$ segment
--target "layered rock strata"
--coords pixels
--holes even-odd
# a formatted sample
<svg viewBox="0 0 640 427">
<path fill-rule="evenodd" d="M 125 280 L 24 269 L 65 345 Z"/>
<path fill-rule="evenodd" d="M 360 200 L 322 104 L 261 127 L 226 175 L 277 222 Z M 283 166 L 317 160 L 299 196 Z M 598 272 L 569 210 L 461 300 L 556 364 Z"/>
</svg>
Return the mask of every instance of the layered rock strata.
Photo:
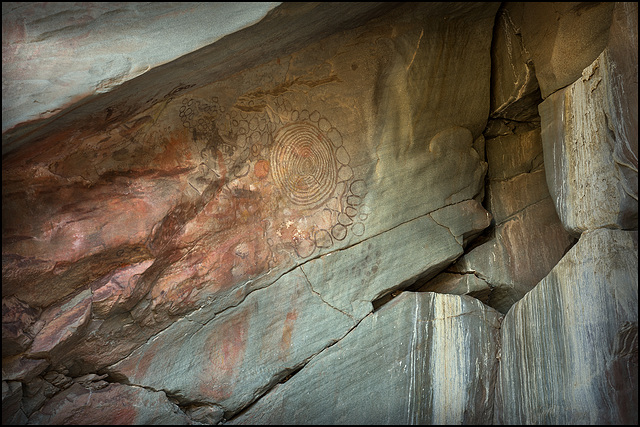
<svg viewBox="0 0 640 427">
<path fill-rule="evenodd" d="M 637 423 L 637 203 L 637 86 L 637 4 L 433 3 L 337 5 L 287 3 L 275 8 L 262 22 L 40 123 L 17 128 L 3 136 L 3 424 L 123 423 L 219 424 L 276 423 Z"/>
</svg>

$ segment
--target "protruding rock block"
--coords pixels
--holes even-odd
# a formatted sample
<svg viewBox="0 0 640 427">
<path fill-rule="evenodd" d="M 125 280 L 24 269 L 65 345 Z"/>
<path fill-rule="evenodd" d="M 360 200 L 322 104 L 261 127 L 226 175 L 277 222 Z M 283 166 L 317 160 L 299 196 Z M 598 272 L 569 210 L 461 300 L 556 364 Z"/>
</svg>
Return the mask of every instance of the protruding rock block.
<svg viewBox="0 0 640 427">
<path fill-rule="evenodd" d="M 638 213 L 637 171 L 638 163 L 638 139 L 631 139 L 625 122 L 634 118 L 625 114 L 629 111 L 620 109 L 620 99 L 625 99 L 631 89 L 617 83 L 623 76 L 619 74 L 607 48 L 589 67 L 585 68 L 580 78 L 567 88 L 555 93 L 540 104 L 539 109 L 542 120 L 542 135 L 547 183 L 560 218 L 565 228 L 575 235 L 601 227 L 628 229 L 637 229 Z"/>
<path fill-rule="evenodd" d="M 607 45 L 614 2 L 515 2 L 507 4 L 506 8 L 516 28 L 520 29 L 524 46 L 531 56 L 543 100 L 553 92 L 574 82 L 580 75 L 582 69 L 590 64 Z"/>
<path fill-rule="evenodd" d="M 191 424 L 191 420 L 173 403 L 168 400 L 164 392 L 117 384 L 112 384 L 95 391 L 76 383 L 65 390 L 57 394 L 29 418 L 29 424 L 87 424 L 110 425 L 164 424 L 183 425 Z"/>
<path fill-rule="evenodd" d="M 491 423 L 493 412 L 493 390 L 498 361 L 499 313 L 471 297 L 424 293 L 404 292 L 379 310 L 369 315 L 343 339 L 318 355 L 288 381 L 279 385 L 249 409 L 233 420 L 232 424 L 479 424 Z"/>
<path fill-rule="evenodd" d="M 416 290 L 420 292 L 433 292 L 445 294 L 462 295 L 469 295 L 479 300 L 488 305 L 492 289 L 488 283 L 474 274 L 463 274 L 444 272 L 434 277 L 432 280 L 427 281 L 424 285 Z"/>
<path fill-rule="evenodd" d="M 460 273 L 473 273 L 490 287 L 489 295 L 481 294 L 486 303 L 504 313 L 538 283 L 558 262 L 574 241 L 562 226 L 548 192 L 543 163 L 543 149 L 540 137 L 540 129 L 525 130 L 516 129 L 516 133 L 493 138 L 486 141 L 486 151 L 488 164 L 487 207 L 492 212 L 496 227 L 484 237 L 485 241 L 471 249 L 451 267 L 450 271 Z M 447 279 L 445 283 L 432 284 L 424 289 L 438 291 L 449 289 L 467 292 L 465 287 L 454 285 Z"/>
<path fill-rule="evenodd" d="M 540 92 L 531 53 L 524 47 L 521 30 L 514 22 L 511 16 L 511 11 L 507 5 L 498 11 L 492 44 L 491 55 L 492 62 L 491 77 L 492 86 L 491 97 L 491 117 L 520 121 L 538 121 L 536 107 L 540 100 Z"/>
<path fill-rule="evenodd" d="M 359 320 L 372 310 L 372 301 L 394 290 L 408 287 L 418 280 L 429 278 L 447 266 L 463 253 L 463 237 L 467 234 L 474 234 L 487 227 L 490 222 L 490 216 L 477 201 L 471 200 L 444 208 L 408 222 L 342 251 L 338 251 L 307 262 L 301 267 L 315 291 L 319 293 L 326 302 Z"/>
<path fill-rule="evenodd" d="M 514 302 L 521 298 L 537 284 L 553 267 L 573 243 L 574 239 L 565 232 L 558 218 L 550 198 L 546 198 L 533 204 L 496 227 L 493 238 L 471 250 L 453 265 L 449 270 L 460 273 L 474 273 L 494 287 L 489 301 L 490 305 L 505 314 Z M 539 242 L 546 242 L 542 246 Z"/>
<path fill-rule="evenodd" d="M 578 242 L 539 285 L 513 306 L 502 323 L 501 335 L 502 347 L 496 405 L 496 422 L 500 424 L 636 424 L 638 420 L 637 404 L 638 364 L 637 354 L 638 288 L 638 233 L 599 229 L 583 233 Z"/>
</svg>

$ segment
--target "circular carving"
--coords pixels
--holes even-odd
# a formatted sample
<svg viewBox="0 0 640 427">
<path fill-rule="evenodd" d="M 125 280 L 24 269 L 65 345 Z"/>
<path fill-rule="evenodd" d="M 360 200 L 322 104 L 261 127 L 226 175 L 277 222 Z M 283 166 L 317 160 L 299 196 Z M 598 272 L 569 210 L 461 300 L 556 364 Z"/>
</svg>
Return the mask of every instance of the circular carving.
<svg viewBox="0 0 640 427">
<path fill-rule="evenodd" d="M 333 145 L 318 128 L 310 124 L 297 122 L 290 124 L 280 129 L 274 139 L 274 144 L 271 154 L 271 173 L 274 181 L 283 191 L 286 196 L 295 204 L 306 207 L 314 207 L 328 199 L 334 192 L 337 182 L 338 170 Z"/>
</svg>

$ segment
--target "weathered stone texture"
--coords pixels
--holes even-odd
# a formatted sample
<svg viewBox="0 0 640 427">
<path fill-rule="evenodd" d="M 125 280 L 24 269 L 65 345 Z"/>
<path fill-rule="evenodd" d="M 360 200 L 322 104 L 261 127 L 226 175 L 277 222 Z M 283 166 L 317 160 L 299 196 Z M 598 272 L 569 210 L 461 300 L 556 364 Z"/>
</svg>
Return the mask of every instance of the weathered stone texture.
<svg viewBox="0 0 640 427">
<path fill-rule="evenodd" d="M 536 77 L 540 87 L 542 98 L 546 99 L 552 93 L 574 82 L 580 75 L 583 69 L 593 62 L 607 45 L 615 2 L 510 2 L 505 7 L 516 28 L 520 29 L 523 45 L 532 58 Z"/>
<path fill-rule="evenodd" d="M 352 247 L 306 262 L 301 268 L 312 285 L 313 289 L 328 303 L 359 320 L 371 311 L 374 300 L 392 291 L 405 288 L 419 280 L 428 278 L 449 265 L 463 253 L 463 234 L 477 232 L 487 227 L 490 222 L 490 216 L 477 201 L 472 200 L 447 207 L 406 223 Z M 389 253 L 388 248 L 397 248 Z"/>
<path fill-rule="evenodd" d="M 474 273 L 491 285 L 493 289 L 489 305 L 505 313 L 513 303 L 530 291 L 551 269 L 561 258 L 574 241 L 565 231 L 558 219 L 553 204 L 548 197 L 541 201 L 531 205 L 496 227 L 494 231 L 494 237 L 485 243 L 474 248 L 458 260 L 449 270 L 460 273 Z"/>
<path fill-rule="evenodd" d="M 295 51 L 283 41 L 270 55 L 250 61 L 230 74 L 193 75 L 192 58 L 173 64 L 150 90 L 151 73 L 131 82 L 123 103 L 113 101 L 114 91 L 59 118 L 56 133 L 30 132 L 24 146 L 3 157 L 3 207 L 12 212 L 3 223 L 3 296 L 19 298 L 32 310 L 45 310 L 40 332 L 14 349 L 51 362 L 51 368 L 74 377 L 96 372 L 123 359 L 139 347 L 146 352 L 156 333 L 193 333 L 202 324 L 218 325 L 217 315 L 235 306 L 246 306 L 249 294 L 272 286 L 279 277 L 311 259 L 381 238 L 395 245 L 414 236 L 390 233 L 421 217 L 426 224 L 416 247 L 426 258 L 415 265 L 384 264 L 385 280 L 373 281 L 336 306 L 358 319 L 370 312 L 373 299 L 444 267 L 462 253 L 462 248 L 489 223 L 485 210 L 474 200 L 483 190 L 486 165 L 477 150 L 489 110 L 489 49 L 496 4 L 365 6 L 352 13 L 370 17 L 386 7 L 390 10 L 385 17 L 335 35 L 323 29 Z M 254 398 L 253 394 L 322 348 L 299 343 L 294 349 L 301 353 L 292 359 L 261 359 L 257 353 L 246 355 L 246 363 L 263 363 L 263 373 L 247 379 L 246 391 L 223 399 L 209 397 L 210 403 L 224 403 L 226 410 L 236 410 Z M 335 269 L 337 282 L 317 284 L 315 301 L 332 311 L 320 298 L 339 291 L 349 270 Z M 183 390 L 186 377 L 164 385 L 163 367 L 155 365 L 153 377 L 140 376 L 156 389 Z M 287 5 L 269 19 L 285 19 L 285 11 L 310 14 L 317 6 Z M 181 69 L 193 77 L 157 92 Z M 167 366 L 195 363 L 188 354 L 178 353 L 186 361 L 167 359 Z M 324 344 L 341 336 L 338 328 L 317 339 Z M 188 387 L 184 399 L 193 402 L 199 394 Z M 14 364 L 13 378 L 26 369 Z M 328 11 L 316 15 L 324 23 Z M 273 305 L 274 317 L 283 308 Z M 430 58 L 442 54 L 440 64 Z"/>
<path fill-rule="evenodd" d="M 599 229 L 583 233 L 578 242 L 539 285 L 513 306 L 504 319 L 501 330 L 502 345 L 496 405 L 496 422 L 503 424 L 545 424 L 550 423 L 569 424 L 637 424 L 637 361 L 638 233 Z"/>
<path fill-rule="evenodd" d="M 538 120 L 536 108 L 540 100 L 540 92 L 533 62 L 531 55 L 526 49 L 522 40 L 521 29 L 513 22 L 509 6 L 503 6 L 497 13 L 491 52 L 492 63 L 491 78 L 491 117 L 520 121 Z"/>
<path fill-rule="evenodd" d="M 405 292 L 377 311 L 369 315 L 341 341 L 322 352 L 287 382 L 276 387 L 248 410 L 232 420 L 231 424 L 304 424 L 308 423 L 331 424 L 490 424 L 493 416 L 492 396 L 497 365 L 499 313 L 470 297 L 423 293 Z"/>
<path fill-rule="evenodd" d="M 117 384 L 112 384 L 99 390 L 91 390 L 77 383 L 56 395 L 29 418 L 29 424 L 66 424 L 133 425 L 155 424 L 168 425 L 182 425 L 191 424 L 191 420 L 179 410 L 177 406 L 169 401 L 163 391 L 152 391 L 137 387 L 133 387 Z"/>
<path fill-rule="evenodd" d="M 35 424 L 84 423 L 300 423 L 513 423 L 637 422 L 637 347 L 637 272 L 637 234 L 599 227 L 637 229 L 637 5 L 625 3 L 419 3 L 283 3 L 257 24 L 42 121 L 21 126 L 3 134 L 3 421 Z M 503 333 L 502 382 L 497 386 L 501 312 L 511 320 Z M 82 25 L 47 35 L 47 39 L 81 30 Z M 42 21 L 53 25 L 68 18 L 59 15 Z"/>
<path fill-rule="evenodd" d="M 591 65 L 584 70 L 581 78 L 567 88 L 553 94 L 539 106 L 542 122 L 542 137 L 548 186 L 558 213 L 566 229 L 576 235 L 586 230 L 602 227 L 637 229 L 638 212 L 637 175 L 637 140 L 630 140 L 621 119 L 618 99 L 625 97 L 625 92 L 618 91 L 623 87 L 612 84 L 619 77 L 607 49 Z"/>
<path fill-rule="evenodd" d="M 53 115 L 71 103 L 93 94 L 105 92 L 155 67 L 205 46 L 226 35 L 258 21 L 279 2 L 252 3 L 251 7 L 232 3 L 213 4 L 149 3 L 74 3 L 56 2 L 41 4 L 25 2 L 3 2 L 3 81 L 2 132 L 18 124 Z M 113 48 L 114 43 L 121 47 L 116 52 Z"/>
<path fill-rule="evenodd" d="M 493 213 L 494 229 L 458 260 L 448 271 L 459 275 L 451 277 L 448 273 L 424 284 L 420 289 L 424 291 L 469 294 L 480 298 L 486 303 L 504 313 L 538 283 L 551 270 L 573 243 L 574 239 L 565 231 L 559 219 L 547 189 L 543 164 L 542 146 L 539 129 L 521 131 L 516 128 L 517 132 L 489 139 L 485 143 L 487 161 L 489 165 L 486 204 L 488 210 Z M 463 279 L 465 273 L 474 274 Z"/>
<path fill-rule="evenodd" d="M 325 302 L 311 287 L 299 268 L 285 275 L 269 287 L 252 292 L 240 306 L 228 310 L 209 321 L 199 318 L 198 312 L 176 322 L 123 360 L 107 369 L 111 374 L 132 384 L 164 390 L 185 402 L 201 402 L 220 405 L 226 412 L 234 413 L 252 401 L 263 391 L 279 381 L 329 344 L 342 338 L 355 324 L 353 319 Z"/>
</svg>

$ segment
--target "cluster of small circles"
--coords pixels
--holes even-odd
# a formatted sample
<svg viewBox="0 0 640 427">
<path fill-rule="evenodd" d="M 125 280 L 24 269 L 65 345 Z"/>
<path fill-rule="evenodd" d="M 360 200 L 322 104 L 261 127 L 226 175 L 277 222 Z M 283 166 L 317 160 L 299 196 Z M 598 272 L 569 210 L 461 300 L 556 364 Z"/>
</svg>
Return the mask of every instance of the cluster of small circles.
<svg viewBox="0 0 640 427">
<path fill-rule="evenodd" d="M 184 98 L 182 104 L 179 110 L 179 115 L 184 127 L 195 130 L 199 134 L 206 135 L 212 132 L 214 128 L 214 124 L 224 111 L 224 108 L 217 103 L 217 98 L 213 98 L 211 103 L 204 103 L 198 100 Z"/>
<path fill-rule="evenodd" d="M 293 109 L 288 99 L 275 98 L 272 104 L 255 104 L 253 100 L 226 110 L 215 97 L 205 102 L 193 99 L 184 99 L 179 110 L 179 115 L 184 127 L 191 129 L 196 137 L 205 139 L 208 145 L 220 150 L 226 157 L 233 156 L 231 171 L 236 178 L 246 176 L 253 167 L 259 180 L 271 177 L 274 183 L 291 202 L 306 209 L 318 209 L 332 197 L 339 197 L 338 210 L 327 209 L 335 213 L 335 223 L 328 229 L 316 229 L 310 239 L 311 248 L 297 254 L 304 257 L 312 254 L 316 248 L 329 248 L 337 241 L 343 241 L 351 231 L 357 237 L 365 234 L 365 222 L 371 212 L 363 202 L 367 193 L 366 183 L 360 179 L 354 179 L 350 156 L 344 145 L 341 132 L 317 111 Z"/>
</svg>

